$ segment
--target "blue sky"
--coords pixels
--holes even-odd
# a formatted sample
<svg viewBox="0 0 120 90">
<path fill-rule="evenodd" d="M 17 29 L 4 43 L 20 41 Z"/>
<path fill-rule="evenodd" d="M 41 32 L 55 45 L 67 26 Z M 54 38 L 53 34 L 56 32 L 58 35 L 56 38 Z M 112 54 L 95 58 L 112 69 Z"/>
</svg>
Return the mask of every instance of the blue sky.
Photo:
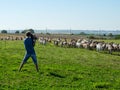
<svg viewBox="0 0 120 90">
<path fill-rule="evenodd" d="M 120 0 L 0 0 L 0 29 L 26 29 L 30 28 L 37 29 L 47 29 L 45 28 L 52 29 L 72 29 L 93 30 L 99 30 L 97 29 L 106 30 L 120 30 Z"/>
</svg>

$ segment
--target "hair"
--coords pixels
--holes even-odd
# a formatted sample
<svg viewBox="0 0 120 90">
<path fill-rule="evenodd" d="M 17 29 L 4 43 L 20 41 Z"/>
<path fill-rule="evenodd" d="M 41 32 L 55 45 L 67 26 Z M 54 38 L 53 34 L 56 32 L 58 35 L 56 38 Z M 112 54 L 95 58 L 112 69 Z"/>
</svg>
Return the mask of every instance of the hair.
<svg viewBox="0 0 120 90">
<path fill-rule="evenodd" d="M 26 36 L 31 37 L 31 35 L 32 35 L 30 31 L 27 31 L 26 34 Z"/>
</svg>

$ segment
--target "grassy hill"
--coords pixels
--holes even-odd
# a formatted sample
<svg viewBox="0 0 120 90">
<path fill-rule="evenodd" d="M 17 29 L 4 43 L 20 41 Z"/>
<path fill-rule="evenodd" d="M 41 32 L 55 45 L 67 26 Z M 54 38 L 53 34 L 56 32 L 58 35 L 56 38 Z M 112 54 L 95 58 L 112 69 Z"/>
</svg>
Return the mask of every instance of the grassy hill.
<svg viewBox="0 0 120 90">
<path fill-rule="evenodd" d="M 51 90 L 119 90 L 120 88 L 120 56 L 115 55 L 111 55 L 106 53 L 83 49 L 73 48 L 65 48 L 57 47 L 52 44 L 47 44 L 46 46 L 38 45 L 38 43 L 35 47 L 36 52 L 39 65 L 39 72 L 36 72 L 35 67 L 31 59 L 30 58 L 23 68 L 21 72 L 18 72 L 18 69 L 21 62 L 24 56 L 25 51 L 24 49 L 23 42 L 21 41 L 10 41 L 4 42 L 6 41 L 0 41 L 0 73 L 0 90 Z"/>
</svg>

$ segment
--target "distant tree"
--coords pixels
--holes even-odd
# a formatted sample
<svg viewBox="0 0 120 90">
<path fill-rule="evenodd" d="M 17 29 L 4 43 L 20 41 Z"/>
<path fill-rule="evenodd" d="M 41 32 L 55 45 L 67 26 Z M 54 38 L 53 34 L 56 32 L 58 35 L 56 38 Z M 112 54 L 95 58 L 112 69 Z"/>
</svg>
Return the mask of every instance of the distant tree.
<svg viewBox="0 0 120 90">
<path fill-rule="evenodd" d="M 40 34 L 45 34 L 41 32 Z"/>
<path fill-rule="evenodd" d="M 33 29 L 29 29 L 26 31 L 31 31 L 29 32 L 34 33 L 34 30 Z"/>
<path fill-rule="evenodd" d="M 34 30 L 32 29 L 28 29 L 24 30 L 20 33 L 26 33 L 27 31 L 31 31 L 29 32 L 34 33 Z"/>
<path fill-rule="evenodd" d="M 106 34 L 103 34 L 103 36 L 106 36 Z"/>
<path fill-rule="evenodd" d="M 74 33 L 69 34 L 72 35 L 74 35 Z"/>
<path fill-rule="evenodd" d="M 94 36 L 90 36 L 87 38 L 92 39 L 96 39 L 96 37 Z"/>
<path fill-rule="evenodd" d="M 18 30 L 14 32 L 17 34 L 20 33 Z"/>
<path fill-rule="evenodd" d="M 2 30 L 1 33 L 7 33 L 7 30 Z"/>
<path fill-rule="evenodd" d="M 81 32 L 80 35 L 86 35 L 86 33 L 85 32 Z"/>
<path fill-rule="evenodd" d="M 109 37 L 113 37 L 113 34 L 111 33 L 108 34 Z"/>
<path fill-rule="evenodd" d="M 46 34 L 49 35 L 51 34 L 47 32 Z"/>
<path fill-rule="evenodd" d="M 24 30 L 20 33 L 25 33 L 27 31 Z"/>
</svg>

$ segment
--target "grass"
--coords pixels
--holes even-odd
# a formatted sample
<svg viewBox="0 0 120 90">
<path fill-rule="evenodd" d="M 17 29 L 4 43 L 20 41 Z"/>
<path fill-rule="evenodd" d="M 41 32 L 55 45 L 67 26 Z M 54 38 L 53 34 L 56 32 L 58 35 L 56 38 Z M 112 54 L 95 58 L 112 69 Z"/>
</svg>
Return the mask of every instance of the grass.
<svg viewBox="0 0 120 90">
<path fill-rule="evenodd" d="M 1 70 L 0 77 L 0 90 L 51 90 L 119 90 L 120 88 L 120 56 L 107 54 L 108 53 L 100 53 L 95 51 L 83 49 L 73 48 L 65 48 L 57 47 L 52 44 L 48 44 L 45 46 L 40 45 L 36 44 L 35 48 L 39 65 L 40 72 L 36 72 L 35 67 L 31 59 L 30 58 L 23 68 L 21 72 L 18 72 L 18 69 L 21 62 L 24 56 L 25 51 L 24 49 L 23 42 L 21 41 L 10 41 L 4 42 L 6 41 L 0 41 L 0 72 Z"/>
</svg>

